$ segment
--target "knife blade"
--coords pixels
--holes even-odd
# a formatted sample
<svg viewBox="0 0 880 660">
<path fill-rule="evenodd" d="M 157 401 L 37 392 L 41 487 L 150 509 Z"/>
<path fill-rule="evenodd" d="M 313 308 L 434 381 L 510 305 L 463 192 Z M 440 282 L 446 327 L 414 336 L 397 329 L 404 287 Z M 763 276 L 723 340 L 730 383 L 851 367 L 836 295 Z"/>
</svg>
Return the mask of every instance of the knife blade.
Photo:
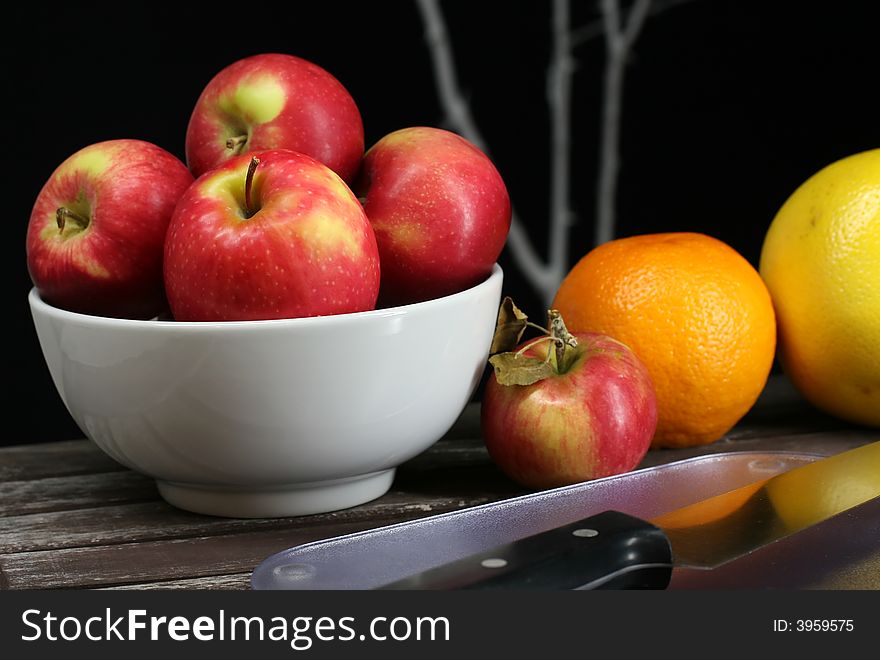
<svg viewBox="0 0 880 660">
<path fill-rule="evenodd" d="M 385 590 L 518 589 L 562 590 L 579 589 L 666 588 L 675 566 L 703 569 L 713 569 L 764 546 L 791 535 L 880 496 L 880 440 L 803 466 L 772 477 L 645 520 L 616 511 L 608 511 L 457 560 L 378 587 Z"/>
</svg>

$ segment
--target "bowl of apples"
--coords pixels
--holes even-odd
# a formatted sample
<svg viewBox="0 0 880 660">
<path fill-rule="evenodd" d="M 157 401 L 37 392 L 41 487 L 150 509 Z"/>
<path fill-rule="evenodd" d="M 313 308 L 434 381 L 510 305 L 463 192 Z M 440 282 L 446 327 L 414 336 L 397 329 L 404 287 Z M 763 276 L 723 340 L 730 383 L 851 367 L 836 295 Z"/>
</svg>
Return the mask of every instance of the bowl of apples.
<svg viewBox="0 0 880 660">
<path fill-rule="evenodd" d="M 390 488 L 396 468 L 440 439 L 463 410 L 484 372 L 500 303 L 503 275 L 496 262 L 510 226 L 510 203 L 502 180 L 486 156 L 458 135 L 428 127 L 407 128 L 388 135 L 363 154 L 363 130 L 357 112 L 336 119 L 334 140 L 301 137 L 328 124 L 303 116 L 303 98 L 286 89 L 296 75 L 323 76 L 337 98 L 330 111 L 338 113 L 341 84 L 315 65 L 288 55 L 249 57 L 220 72 L 205 89 L 192 115 L 186 145 L 188 166 L 156 145 L 137 140 L 113 140 L 84 147 L 57 168 L 37 198 L 28 226 L 27 259 L 33 284 L 28 299 L 41 349 L 58 394 L 83 433 L 116 461 L 155 479 L 162 497 L 179 508 L 218 516 L 263 517 L 302 515 L 343 509 L 379 497 Z M 353 166 L 350 153 L 362 154 Z"/>
</svg>

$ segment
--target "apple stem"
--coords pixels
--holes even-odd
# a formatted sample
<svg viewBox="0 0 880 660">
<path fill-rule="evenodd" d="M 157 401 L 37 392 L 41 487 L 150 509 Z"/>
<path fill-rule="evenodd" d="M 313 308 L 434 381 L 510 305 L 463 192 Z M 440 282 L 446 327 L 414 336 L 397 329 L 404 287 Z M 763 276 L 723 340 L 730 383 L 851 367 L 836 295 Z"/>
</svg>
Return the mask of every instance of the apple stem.
<svg viewBox="0 0 880 660">
<path fill-rule="evenodd" d="M 68 220 L 72 221 L 81 229 L 85 229 L 89 223 L 89 219 L 65 207 L 59 207 L 56 211 L 56 222 L 60 233 L 63 232 Z"/>
<path fill-rule="evenodd" d="M 250 218 L 254 213 L 252 205 L 252 198 L 251 194 L 254 175 L 260 161 L 258 157 L 252 157 L 247 170 L 245 185 L 245 209 L 247 217 Z"/>
<path fill-rule="evenodd" d="M 234 155 L 238 155 L 240 153 L 243 146 L 246 142 L 249 136 L 246 135 L 240 135 L 228 138 L 226 142 L 226 148 L 232 150 Z"/>
<path fill-rule="evenodd" d="M 533 323 L 527 321 L 526 324 L 540 329 L 545 335 L 528 342 L 517 351 L 514 356 L 519 357 L 529 349 L 540 343 L 549 341 L 554 343 L 554 351 L 548 351 L 545 361 L 550 362 L 556 373 L 564 373 L 569 366 L 564 360 L 567 347 L 576 347 L 578 343 L 576 337 L 569 332 L 566 327 L 559 311 L 551 309 L 548 313 L 548 323 L 549 329 L 542 328 Z"/>
<path fill-rule="evenodd" d="M 568 331 L 561 314 L 558 310 L 548 309 L 549 331 L 550 337 L 555 340 L 555 355 L 557 368 L 560 373 L 564 373 L 569 366 L 563 361 L 567 347 L 576 347 L 578 343 L 576 338 Z"/>
</svg>

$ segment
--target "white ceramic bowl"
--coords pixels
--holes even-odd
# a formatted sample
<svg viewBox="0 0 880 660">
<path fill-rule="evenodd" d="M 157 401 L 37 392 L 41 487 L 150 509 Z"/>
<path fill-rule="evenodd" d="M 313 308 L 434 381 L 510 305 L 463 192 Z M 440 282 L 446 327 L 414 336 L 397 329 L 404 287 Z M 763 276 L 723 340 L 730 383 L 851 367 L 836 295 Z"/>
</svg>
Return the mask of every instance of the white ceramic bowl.
<svg viewBox="0 0 880 660">
<path fill-rule="evenodd" d="M 497 265 L 488 279 L 471 289 L 442 298 L 401 307 L 328 317 L 244 322 L 186 322 L 138 321 L 90 316 L 65 311 L 46 304 L 33 289 L 28 298 L 46 363 L 62 400 L 82 431 L 116 461 L 156 479 L 161 495 L 173 505 L 196 512 L 235 517 L 287 516 L 331 511 L 363 503 L 384 494 L 391 486 L 396 466 L 428 448 L 448 430 L 466 405 L 484 370 L 500 302 L 502 271 Z"/>
</svg>

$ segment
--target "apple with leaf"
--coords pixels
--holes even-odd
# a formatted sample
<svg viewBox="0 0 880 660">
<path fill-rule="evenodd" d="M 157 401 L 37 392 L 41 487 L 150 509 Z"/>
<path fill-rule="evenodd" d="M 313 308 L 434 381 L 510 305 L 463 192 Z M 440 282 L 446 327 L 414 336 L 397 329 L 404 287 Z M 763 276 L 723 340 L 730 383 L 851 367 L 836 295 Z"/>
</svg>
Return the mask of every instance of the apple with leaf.
<svg viewBox="0 0 880 660">
<path fill-rule="evenodd" d="M 627 346 L 607 336 L 593 333 L 569 333 L 558 311 L 549 310 L 547 329 L 529 321 L 510 298 L 505 298 L 500 309 L 490 362 L 495 370 L 487 382 L 482 401 L 481 424 L 485 444 L 492 459 L 505 474 L 522 485 L 534 488 L 549 488 L 622 473 L 634 469 L 648 452 L 657 421 L 657 406 L 652 382 L 645 366 Z M 521 343 L 523 334 L 528 327 L 539 329 L 543 336 Z"/>
</svg>

